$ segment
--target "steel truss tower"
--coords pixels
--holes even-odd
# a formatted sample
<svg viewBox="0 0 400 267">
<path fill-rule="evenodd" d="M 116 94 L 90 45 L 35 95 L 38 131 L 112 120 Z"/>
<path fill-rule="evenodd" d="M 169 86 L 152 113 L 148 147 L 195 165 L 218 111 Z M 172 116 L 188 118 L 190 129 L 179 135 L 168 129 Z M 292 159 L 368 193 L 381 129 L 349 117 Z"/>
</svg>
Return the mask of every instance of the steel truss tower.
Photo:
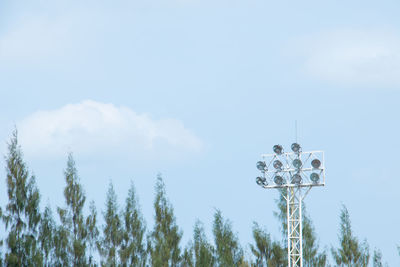
<svg viewBox="0 0 400 267">
<path fill-rule="evenodd" d="M 266 189 L 280 189 L 286 201 L 288 262 L 288 267 L 303 267 L 302 234 L 302 202 L 313 186 L 325 186 L 325 178 L 324 155 L 323 151 L 302 152 L 300 145 L 294 143 L 291 147 L 293 152 L 284 153 L 282 146 L 276 144 L 273 148 L 275 154 L 262 154 L 262 161 L 257 162 L 257 167 L 263 175 L 256 178 L 256 183 Z"/>
</svg>

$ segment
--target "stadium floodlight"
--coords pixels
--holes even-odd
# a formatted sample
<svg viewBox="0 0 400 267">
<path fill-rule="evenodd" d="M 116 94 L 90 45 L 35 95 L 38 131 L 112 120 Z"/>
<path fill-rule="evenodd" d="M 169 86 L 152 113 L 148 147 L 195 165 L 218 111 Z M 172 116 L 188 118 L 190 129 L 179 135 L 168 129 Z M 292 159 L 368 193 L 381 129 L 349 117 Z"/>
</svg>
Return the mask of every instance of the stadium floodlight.
<svg viewBox="0 0 400 267">
<path fill-rule="evenodd" d="M 258 161 L 257 164 L 257 170 L 258 168 L 261 172 L 262 171 L 266 170 L 266 163 L 263 161 Z"/>
<path fill-rule="evenodd" d="M 292 151 L 296 153 L 300 152 L 301 148 L 301 146 L 297 143 L 293 143 L 291 146 Z"/>
<path fill-rule="evenodd" d="M 311 164 L 313 168 L 318 169 L 319 169 L 319 168 L 321 165 L 321 161 L 317 159 L 315 159 L 311 161 Z"/>
<path fill-rule="evenodd" d="M 302 182 L 302 178 L 300 174 L 298 173 L 294 174 L 292 177 L 292 181 L 291 179 L 292 184 L 297 184 L 297 185 L 301 183 Z"/>
<path fill-rule="evenodd" d="M 311 173 L 310 176 L 310 180 L 315 183 L 318 183 L 319 179 L 319 175 L 316 173 Z"/>
<path fill-rule="evenodd" d="M 256 183 L 261 186 L 266 186 L 267 184 L 266 178 L 264 177 L 257 177 L 256 179 Z"/>
<path fill-rule="evenodd" d="M 293 165 L 296 169 L 300 169 L 302 165 L 302 163 L 300 159 L 294 159 L 292 163 Z"/>
<path fill-rule="evenodd" d="M 287 227 L 288 267 L 303 267 L 302 232 L 302 202 L 312 187 L 325 185 L 325 176 L 324 155 L 323 151 L 317 151 L 303 152 L 300 145 L 294 142 L 291 146 L 292 152 L 285 152 L 282 146 L 276 144 L 273 148 L 274 154 L 262 154 L 262 161 L 257 162 L 257 168 L 261 171 L 262 175 L 256 178 L 256 183 L 266 189 L 280 189 L 286 201 L 287 221 Z M 273 168 L 268 169 L 271 164 Z"/>
<path fill-rule="evenodd" d="M 275 145 L 273 146 L 273 150 L 277 155 L 281 155 L 283 151 L 283 147 L 280 145 Z"/>
<path fill-rule="evenodd" d="M 279 175 L 276 175 L 274 178 L 274 182 L 278 185 L 282 185 L 284 182 L 283 177 Z"/>
<path fill-rule="evenodd" d="M 279 160 L 275 160 L 273 163 L 273 167 L 278 170 L 281 170 L 283 165 L 281 161 Z"/>
</svg>

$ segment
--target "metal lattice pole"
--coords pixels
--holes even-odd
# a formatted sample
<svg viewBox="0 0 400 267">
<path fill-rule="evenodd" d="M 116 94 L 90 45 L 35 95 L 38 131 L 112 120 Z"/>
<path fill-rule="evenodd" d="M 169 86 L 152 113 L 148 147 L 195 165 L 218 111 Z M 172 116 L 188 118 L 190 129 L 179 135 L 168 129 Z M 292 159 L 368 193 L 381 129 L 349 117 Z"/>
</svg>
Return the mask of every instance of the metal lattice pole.
<svg viewBox="0 0 400 267">
<path fill-rule="evenodd" d="M 278 188 L 283 189 L 282 194 L 286 201 L 287 223 L 288 267 L 303 267 L 302 232 L 302 202 L 313 186 L 325 186 L 325 179 L 324 156 L 322 151 L 302 152 L 299 144 L 295 143 L 291 145 L 293 152 L 287 153 L 283 153 L 283 148 L 279 145 L 274 146 L 274 150 L 275 154 L 262 155 L 264 160 L 257 163 L 257 167 L 264 175 L 256 179 L 257 184 L 267 189 L 272 188 Z M 311 167 L 307 167 L 307 163 L 311 163 Z M 272 165 L 273 169 L 269 169 Z"/>
</svg>

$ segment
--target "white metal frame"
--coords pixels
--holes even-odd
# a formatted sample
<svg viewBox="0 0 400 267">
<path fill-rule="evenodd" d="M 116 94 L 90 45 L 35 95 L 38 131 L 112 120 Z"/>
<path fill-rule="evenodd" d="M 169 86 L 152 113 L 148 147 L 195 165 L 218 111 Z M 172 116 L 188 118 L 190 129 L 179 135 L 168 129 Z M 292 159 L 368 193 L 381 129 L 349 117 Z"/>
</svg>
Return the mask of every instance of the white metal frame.
<svg viewBox="0 0 400 267">
<path fill-rule="evenodd" d="M 291 152 L 279 154 L 265 154 L 261 155 L 266 167 L 263 172 L 264 184 L 260 186 L 266 189 L 275 189 L 280 188 L 287 189 L 282 192 L 286 201 L 287 215 L 287 227 L 288 263 L 288 267 L 303 267 L 302 242 L 302 202 L 313 186 L 325 186 L 325 174 L 324 155 L 323 151 L 317 151 L 303 152 Z M 291 183 L 291 179 L 294 174 L 299 174 L 302 179 L 301 183 L 295 184 Z M 316 169 L 311 166 L 311 162 L 314 158 L 321 161 L 321 166 Z M 284 183 L 280 185 L 274 184 L 274 178 L 277 174 L 283 178 Z M 312 173 L 317 173 L 321 179 L 317 182 L 312 182 L 309 176 Z M 294 159 L 300 159 L 303 165 L 299 168 L 295 168 L 292 163 Z M 281 169 L 276 169 L 272 166 L 275 160 L 279 160 L 283 165 Z"/>
</svg>

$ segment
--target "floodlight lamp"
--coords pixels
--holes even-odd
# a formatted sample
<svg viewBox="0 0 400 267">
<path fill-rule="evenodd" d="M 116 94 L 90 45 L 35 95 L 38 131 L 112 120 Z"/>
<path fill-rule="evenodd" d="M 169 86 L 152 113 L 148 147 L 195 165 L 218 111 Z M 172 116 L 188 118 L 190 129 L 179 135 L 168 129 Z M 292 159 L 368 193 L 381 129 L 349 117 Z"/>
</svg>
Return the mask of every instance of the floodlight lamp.
<svg viewBox="0 0 400 267">
<path fill-rule="evenodd" d="M 300 169 L 302 165 L 302 163 L 300 159 L 294 159 L 292 163 L 293 165 L 296 169 Z"/>
<path fill-rule="evenodd" d="M 260 186 L 262 186 L 267 185 L 266 178 L 264 177 L 257 177 L 256 179 L 256 183 Z"/>
<path fill-rule="evenodd" d="M 310 178 L 313 183 L 317 183 L 319 182 L 319 178 L 320 178 L 318 174 L 316 173 L 311 173 L 310 176 Z"/>
<path fill-rule="evenodd" d="M 275 145 L 273 146 L 273 150 L 277 155 L 281 155 L 283 151 L 283 147 L 280 145 Z"/>
<path fill-rule="evenodd" d="M 284 182 L 283 177 L 279 175 L 276 175 L 274 178 L 274 182 L 278 185 L 282 185 Z"/>
<path fill-rule="evenodd" d="M 266 163 L 262 161 L 258 161 L 256 167 L 257 165 L 257 169 L 261 171 L 265 171 L 266 169 Z"/>
<path fill-rule="evenodd" d="M 281 170 L 283 165 L 281 161 L 279 160 L 275 160 L 273 163 L 273 167 L 278 170 Z"/>
<path fill-rule="evenodd" d="M 302 178 L 300 174 L 297 173 L 292 176 L 292 181 L 291 179 L 292 184 L 297 184 L 297 185 L 301 184 L 302 180 Z"/>
<path fill-rule="evenodd" d="M 313 168 L 318 169 L 319 169 L 321 165 L 321 161 L 319 159 L 315 159 L 313 160 L 312 160 L 311 164 Z"/>
<path fill-rule="evenodd" d="M 297 143 L 293 143 L 291 146 L 292 151 L 296 153 L 300 152 L 301 148 L 301 146 Z"/>
</svg>

